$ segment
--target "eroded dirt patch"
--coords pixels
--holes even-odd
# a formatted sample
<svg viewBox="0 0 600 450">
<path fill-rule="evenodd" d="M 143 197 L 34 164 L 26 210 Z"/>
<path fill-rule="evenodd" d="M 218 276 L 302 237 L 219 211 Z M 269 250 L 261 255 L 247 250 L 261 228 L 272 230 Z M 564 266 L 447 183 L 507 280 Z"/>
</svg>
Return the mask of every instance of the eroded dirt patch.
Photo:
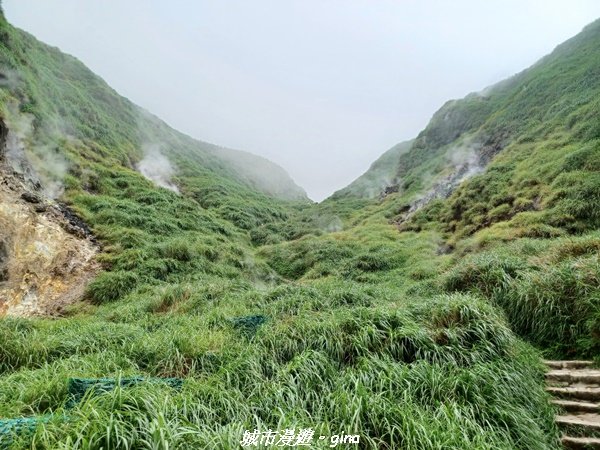
<svg viewBox="0 0 600 450">
<path fill-rule="evenodd" d="M 42 186 L 31 183 L 12 168 L 3 157 L 0 149 L 0 316 L 9 315 L 13 316 L 56 315 L 67 305 L 82 298 L 87 284 L 96 274 L 99 268 L 94 258 L 99 249 L 85 224 L 76 221 L 72 212 L 65 206 L 45 198 L 41 192 L 33 192 Z M 7 141 L 7 132 L 0 127 L 0 144 Z"/>
<path fill-rule="evenodd" d="M 79 238 L 66 232 L 58 221 L 43 214 L 37 213 L 27 205 L 13 199 L 0 191 L 0 229 L 4 239 L 4 250 L 0 252 L 5 255 L 0 263 L 0 270 L 2 282 L 0 286 L 0 315 L 15 315 L 22 316 L 57 313 L 66 305 L 82 298 L 86 284 L 98 270 L 93 258 L 97 251 L 94 244 L 88 240 Z"/>
</svg>

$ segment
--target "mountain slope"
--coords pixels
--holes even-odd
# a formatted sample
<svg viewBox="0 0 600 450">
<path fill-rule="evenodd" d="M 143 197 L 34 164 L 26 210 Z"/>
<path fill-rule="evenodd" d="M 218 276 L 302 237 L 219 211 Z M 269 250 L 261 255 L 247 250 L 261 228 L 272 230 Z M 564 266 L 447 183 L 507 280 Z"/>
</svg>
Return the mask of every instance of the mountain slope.
<svg viewBox="0 0 600 450">
<path fill-rule="evenodd" d="M 0 293 L 7 283 L 26 287 L 17 300 L 41 303 L 65 284 L 82 285 L 76 249 L 91 248 L 93 265 L 83 300 L 42 314 L 54 313 L 56 318 L 0 317 L 0 444 L 16 448 L 236 448 L 254 432 L 315 431 L 313 445 L 338 446 L 341 433 L 369 449 L 560 449 L 553 409 L 544 390 L 542 357 L 597 357 L 600 350 L 599 236 L 595 220 L 597 176 L 597 83 L 593 75 L 600 51 L 596 23 L 534 67 L 484 92 L 445 104 L 411 145 L 394 147 L 351 187 L 321 204 L 278 200 L 254 189 L 251 175 L 244 179 L 235 167 L 117 96 L 103 92 L 107 87 L 65 56 L 3 23 L 0 32 L 2 57 L 11 64 L 0 91 L 2 118 L 0 129 L 0 222 L 11 226 L 0 228 Z M 104 379 L 78 403 L 68 394 L 68 378 Z M 363 190 L 388 179 L 398 186 L 379 197 Z M 76 243 L 59 253 L 54 247 L 63 240 Z M 127 380 L 112 389 L 110 379 Z M 29 422 L 5 420 L 26 417 Z"/>
<path fill-rule="evenodd" d="M 465 142 L 471 142 L 472 160 L 458 167 L 455 173 L 465 168 L 473 174 L 480 172 L 493 160 L 486 172 L 465 182 L 435 214 L 445 225 L 445 229 L 460 238 L 502 222 L 521 233 L 555 235 L 597 229 L 600 224 L 600 213 L 596 199 L 600 198 L 600 181 L 598 177 L 600 126 L 597 115 L 600 105 L 600 81 L 598 77 L 600 34 L 600 20 L 585 27 L 582 33 L 556 48 L 553 52 L 525 71 L 487 90 L 485 96 L 471 96 L 447 106 L 435 115 L 433 121 L 417 140 L 418 144 L 407 156 L 427 162 L 444 151 L 452 157 Z M 472 115 L 478 117 L 474 125 L 454 127 L 458 136 L 440 138 L 445 121 L 449 118 L 466 123 L 473 123 Z M 407 173 L 411 170 L 409 161 L 403 161 L 399 173 Z M 436 137 L 442 139 L 440 148 L 427 144 Z"/>
<path fill-rule="evenodd" d="M 176 131 L 119 95 L 76 59 L 42 43 L 26 33 L 8 26 L 3 20 L 2 30 L 2 46 L 0 50 L 0 63 L 3 67 L 2 80 L 4 101 L 10 94 L 18 111 L 34 115 L 34 129 L 38 139 L 43 139 L 52 134 L 65 134 L 84 141 L 91 141 L 99 147 L 96 152 L 104 152 L 122 165 L 133 167 L 143 156 L 144 146 L 150 145 L 159 146 L 183 166 L 190 160 L 201 166 L 213 175 L 238 182 L 245 186 L 280 198 L 305 200 L 307 195 L 289 177 L 282 168 L 259 157 L 243 152 L 237 152 L 235 158 L 230 157 L 232 151 L 192 139 Z M 236 158 L 243 158 L 253 169 L 244 171 L 245 164 L 234 164 Z M 270 174 L 277 182 L 269 180 Z M 35 126 L 43 123 L 43 127 Z"/>
<path fill-rule="evenodd" d="M 308 205 L 306 196 L 280 167 L 260 157 L 199 142 L 174 130 L 156 117 L 142 110 L 115 92 L 77 60 L 41 43 L 26 33 L 12 27 L 1 17 L 0 24 L 0 173 L 3 180 L 0 219 L 5 231 L 0 236 L 0 268 L 8 274 L 0 282 L 0 309 L 13 313 L 23 311 L 27 314 L 58 310 L 57 306 L 80 299 L 83 290 L 78 281 L 87 282 L 97 273 L 97 264 L 87 264 L 89 256 L 99 252 L 87 227 L 79 227 L 82 217 L 106 250 L 100 258 L 105 271 L 89 286 L 88 297 L 99 299 L 117 298 L 142 283 L 158 283 L 187 274 L 202 266 L 203 272 L 240 270 L 238 258 L 248 260 L 249 230 L 260 225 L 288 218 L 289 198 Z M 186 264 L 157 244 L 171 241 L 175 247 L 185 240 L 197 246 L 193 264 Z M 68 255 L 79 248 L 91 248 L 85 252 L 86 269 L 73 278 L 71 272 L 76 263 L 60 255 L 70 249 Z M 201 244 L 216 247 L 218 239 L 230 241 L 232 248 L 223 250 L 223 257 L 217 262 L 216 250 L 209 257 Z M 71 301 L 49 302 L 55 291 Z M 44 257 L 27 248 L 46 248 Z M 73 243 L 59 248 L 55 242 Z"/>
<path fill-rule="evenodd" d="M 396 145 L 387 151 L 374 162 L 366 172 L 346 187 L 336 192 L 332 196 L 334 199 L 348 196 L 352 197 L 367 198 L 374 198 L 382 194 L 389 193 L 395 189 L 396 182 L 397 168 L 399 164 L 401 155 L 406 152 L 412 147 L 413 141 L 407 141 Z"/>
<path fill-rule="evenodd" d="M 585 28 L 580 34 L 559 46 L 550 54 L 528 69 L 479 93 L 473 93 L 461 100 L 449 101 L 434 115 L 425 130 L 420 133 L 409 151 L 403 154 L 395 165 L 394 174 L 399 183 L 401 195 L 413 205 L 424 197 L 426 201 L 448 195 L 463 180 L 482 171 L 493 158 L 504 149 L 522 154 L 513 156 L 522 160 L 524 165 L 533 163 L 532 148 L 543 145 L 556 147 L 558 158 L 575 150 L 568 146 L 595 142 L 600 136 L 600 126 L 596 115 L 600 104 L 598 98 L 599 90 L 598 67 L 600 63 L 597 47 L 600 42 L 600 21 L 596 21 Z M 479 203 L 495 207 L 503 203 L 495 204 L 489 197 Z M 537 197 L 532 191 L 522 200 L 531 202 Z M 546 175 L 546 182 L 556 177 L 555 173 Z"/>
<path fill-rule="evenodd" d="M 597 354 L 600 304 L 597 231 L 600 227 L 600 63 L 600 21 L 596 21 L 528 69 L 479 93 L 448 102 L 435 114 L 408 151 L 400 155 L 393 168 L 399 188 L 360 213 L 348 216 L 347 222 L 367 226 L 385 218 L 402 232 L 435 233 L 438 240 L 438 253 L 451 255 L 454 268 L 437 281 L 447 290 L 477 292 L 503 308 L 516 332 L 545 349 L 552 348 L 560 354 Z M 335 195 L 326 202 L 328 210 L 343 209 L 352 196 L 342 198 Z"/>
</svg>

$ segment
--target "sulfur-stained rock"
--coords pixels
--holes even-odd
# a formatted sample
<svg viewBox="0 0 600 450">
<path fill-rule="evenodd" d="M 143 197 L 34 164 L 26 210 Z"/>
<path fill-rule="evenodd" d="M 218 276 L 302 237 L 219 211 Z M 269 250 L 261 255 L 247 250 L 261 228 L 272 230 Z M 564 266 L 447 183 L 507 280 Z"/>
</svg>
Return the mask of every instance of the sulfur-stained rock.
<svg viewBox="0 0 600 450">
<path fill-rule="evenodd" d="M 98 248 L 93 235 L 84 222 L 65 205 L 44 197 L 43 188 L 24 150 L 24 143 L 7 126 L 4 120 L 0 117 L 0 316 L 8 315 L 19 316 L 58 314 L 65 306 L 82 298 L 88 282 L 94 277 L 99 269 L 95 259 Z M 5 158 L 10 147 L 12 158 Z"/>
<path fill-rule="evenodd" d="M 0 228 L 4 237 L 3 244 L 0 249 L 0 272 L 4 281 L 0 284 L 0 315 L 11 315 L 20 316 L 54 314 L 68 304 L 78 300 L 82 297 L 87 284 L 98 270 L 94 258 L 97 248 L 89 239 L 78 237 L 65 231 L 64 226 L 57 220 L 44 214 L 36 213 L 18 201 L 15 195 L 0 189 Z M 8 238 L 9 245 L 5 244 Z"/>
</svg>

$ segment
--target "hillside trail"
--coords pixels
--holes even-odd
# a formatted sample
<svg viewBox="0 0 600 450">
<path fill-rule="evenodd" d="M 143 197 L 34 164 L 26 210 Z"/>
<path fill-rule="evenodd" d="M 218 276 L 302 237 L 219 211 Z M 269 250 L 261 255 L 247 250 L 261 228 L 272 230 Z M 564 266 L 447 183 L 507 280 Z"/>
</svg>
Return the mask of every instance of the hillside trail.
<svg viewBox="0 0 600 450">
<path fill-rule="evenodd" d="M 546 389 L 553 397 L 552 403 L 558 407 L 560 411 L 555 420 L 562 433 L 561 442 L 566 449 L 600 449 L 600 370 L 592 369 L 593 361 L 572 361 L 544 361 L 548 369 L 545 376 L 547 385 Z"/>
</svg>

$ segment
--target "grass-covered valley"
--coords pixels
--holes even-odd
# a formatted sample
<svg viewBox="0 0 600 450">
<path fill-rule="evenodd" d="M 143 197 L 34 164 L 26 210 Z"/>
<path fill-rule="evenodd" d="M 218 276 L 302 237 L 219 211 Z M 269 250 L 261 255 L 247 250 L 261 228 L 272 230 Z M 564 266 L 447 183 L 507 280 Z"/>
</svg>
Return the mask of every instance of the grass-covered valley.
<svg viewBox="0 0 600 450">
<path fill-rule="evenodd" d="M 39 418 L 33 426 L 0 428 L 0 448 L 73 449 L 239 449 L 244 430 L 315 429 L 315 435 L 359 434 L 361 444 L 338 447 L 376 449 L 561 449 L 554 409 L 544 388 L 544 359 L 591 359 L 600 364 L 600 21 L 592 24 L 530 68 L 486 90 L 445 104 L 415 139 L 392 148 L 359 179 L 320 204 L 312 203 L 281 168 L 259 157 L 194 141 L 120 96 L 81 63 L 12 26 L 0 19 L 0 171 L 0 341 L 0 419 Z M 134 378 L 149 380 L 97 393 L 89 391 L 78 404 L 70 401 L 68 378 Z M 93 262 L 81 272 L 72 261 L 84 244 L 93 250 Z M 42 296 L 66 292 L 73 298 L 55 307 Z M 184 380 L 179 388 L 153 381 L 160 377 Z M 332 442 L 313 440 L 313 448 L 329 448 Z M 67 284 L 86 284 L 77 297 Z M 69 244 L 52 250 L 58 236 Z M 46 222 L 58 229 L 43 234 Z"/>
</svg>

